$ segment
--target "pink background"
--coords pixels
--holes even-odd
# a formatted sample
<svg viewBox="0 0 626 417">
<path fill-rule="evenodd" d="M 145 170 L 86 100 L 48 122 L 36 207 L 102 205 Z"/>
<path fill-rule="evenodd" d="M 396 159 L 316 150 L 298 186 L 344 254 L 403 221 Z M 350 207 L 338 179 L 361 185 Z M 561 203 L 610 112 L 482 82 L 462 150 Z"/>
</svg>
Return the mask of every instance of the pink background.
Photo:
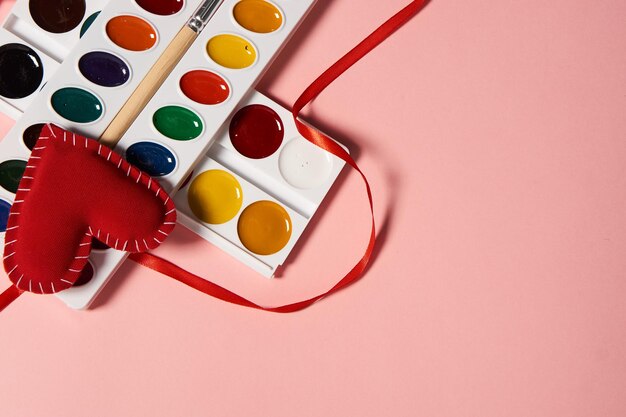
<svg viewBox="0 0 626 417">
<path fill-rule="evenodd" d="M 380 249 L 368 274 L 359 283 L 303 312 L 291 315 L 275 315 L 232 306 L 207 297 L 137 265 L 126 264 L 90 312 L 69 311 L 54 297 L 25 296 L 0 315 L 0 407 L 2 416 L 321 416 L 625 416 L 626 404 L 626 4 L 623 0 L 581 1 L 433 1 L 427 9 L 330 88 L 309 108 L 308 119 L 349 146 L 372 182 L 380 227 Z M 362 185 L 356 173 L 346 172 L 279 280 L 266 281 L 181 227 L 157 253 L 264 304 L 277 304 L 299 300 L 328 288 L 354 263 L 366 243 L 368 215 Z M 322 0 L 258 88 L 288 106 L 313 78 L 408 0 Z"/>
</svg>

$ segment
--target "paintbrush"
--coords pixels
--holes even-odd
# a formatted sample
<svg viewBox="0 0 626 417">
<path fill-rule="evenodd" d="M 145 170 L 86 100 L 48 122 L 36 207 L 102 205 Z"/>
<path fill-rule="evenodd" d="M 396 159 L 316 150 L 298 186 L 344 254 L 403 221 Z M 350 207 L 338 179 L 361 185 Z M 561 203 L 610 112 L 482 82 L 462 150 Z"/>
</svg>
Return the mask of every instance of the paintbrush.
<svg viewBox="0 0 626 417">
<path fill-rule="evenodd" d="M 110 123 L 100 138 L 100 142 L 111 148 L 116 145 L 137 117 L 179 62 L 215 13 L 224 0 L 205 0 L 197 9 L 184 27 L 180 30 L 161 55 Z"/>
</svg>

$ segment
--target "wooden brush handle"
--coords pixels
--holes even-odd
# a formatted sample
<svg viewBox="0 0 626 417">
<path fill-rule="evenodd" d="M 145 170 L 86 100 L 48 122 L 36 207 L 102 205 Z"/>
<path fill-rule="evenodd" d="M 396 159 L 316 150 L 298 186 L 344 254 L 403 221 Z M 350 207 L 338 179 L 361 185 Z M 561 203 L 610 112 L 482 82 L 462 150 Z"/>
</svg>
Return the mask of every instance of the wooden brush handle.
<svg viewBox="0 0 626 417">
<path fill-rule="evenodd" d="M 100 142 L 104 144 L 110 148 L 114 148 L 124 134 L 170 74 L 175 67 L 197 37 L 198 33 L 193 30 L 189 27 L 185 25 L 178 33 L 149 71 L 128 99 L 100 137 Z"/>
</svg>

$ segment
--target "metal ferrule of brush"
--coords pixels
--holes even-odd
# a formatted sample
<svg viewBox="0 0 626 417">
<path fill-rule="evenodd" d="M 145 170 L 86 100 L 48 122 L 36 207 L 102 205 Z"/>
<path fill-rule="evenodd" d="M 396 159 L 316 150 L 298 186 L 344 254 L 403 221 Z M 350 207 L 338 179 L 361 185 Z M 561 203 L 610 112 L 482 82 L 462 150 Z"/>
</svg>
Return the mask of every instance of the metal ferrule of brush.
<svg viewBox="0 0 626 417">
<path fill-rule="evenodd" d="M 213 16 L 223 1 L 224 0 L 208 0 L 203 2 L 190 19 L 188 23 L 188 26 L 197 33 L 200 33 Z"/>
</svg>

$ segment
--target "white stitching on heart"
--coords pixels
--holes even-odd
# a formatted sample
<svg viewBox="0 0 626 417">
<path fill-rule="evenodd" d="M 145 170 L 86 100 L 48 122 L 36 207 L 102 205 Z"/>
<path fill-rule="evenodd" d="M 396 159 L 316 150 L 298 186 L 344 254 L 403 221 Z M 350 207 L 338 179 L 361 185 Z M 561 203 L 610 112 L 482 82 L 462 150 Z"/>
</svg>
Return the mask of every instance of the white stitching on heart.
<svg viewBox="0 0 626 417">
<path fill-rule="evenodd" d="M 125 162 L 129 165 L 126 176 L 137 175 L 136 182 L 138 185 L 142 180 L 143 174 L 141 170 L 135 170 L 133 166 L 127 163 L 110 149 L 105 147 L 108 152 L 106 160 L 115 164 L 116 157 L 118 170 Z M 92 242 L 87 242 L 79 243 L 79 250 L 74 259 L 77 264 L 79 260 L 89 259 L 89 248 Z M 22 179 L 30 181 L 35 179 L 27 169 L 36 169 L 37 163 L 33 165 L 27 165 Z M 129 244 L 135 243 L 135 247 L 139 252 L 139 240 L 126 240 L 122 249 L 125 252 Z M 79 136 L 83 141 L 85 148 L 89 148 L 90 144 L 94 144 L 94 149 L 97 142 Z M 171 218 L 176 211 L 175 206 L 164 214 L 165 220 Z M 148 190 L 155 191 L 151 189 L 153 182 L 151 176 L 147 176 L 147 185 L 144 183 Z M 50 122 L 47 126 L 50 133 L 54 138 L 58 138 Z M 33 148 L 33 153 L 43 151 L 47 146 L 37 146 Z M 97 154 L 102 157 L 103 144 L 98 144 Z M 17 192 L 28 192 L 32 189 L 25 185 L 25 188 L 18 188 Z M 19 228 L 19 224 L 6 228 L 7 233 Z M 24 198 L 14 201 L 14 209 L 20 204 L 24 203 Z M 141 238 L 146 250 L 150 250 L 150 246 L 145 238 Z M 86 237 L 94 236 L 92 227 L 89 225 L 89 232 L 85 232 Z M 164 193 L 165 200 L 163 205 L 168 205 L 172 199 Z M 82 270 L 71 267 L 68 271 L 78 274 Z M 15 286 L 19 288 L 24 276 L 22 273 Z M 63 142 L 68 143 L 67 131 L 63 131 Z M 72 146 L 76 146 L 76 134 L 72 133 Z M 30 156 L 35 161 L 40 160 L 42 157 L 37 154 Z M 155 196 L 160 197 L 161 187 L 157 185 Z M 164 221 L 162 225 L 176 225 L 173 221 Z M 72 282 L 59 277 L 59 280 L 73 286 Z M 17 243 L 17 238 L 5 244 L 7 246 Z M 119 249 L 119 238 L 116 238 L 114 248 Z M 14 267 L 10 272 L 9 275 L 15 272 L 19 267 L 16 263 Z M 11 212 L 9 216 L 19 216 L 22 212 Z M 157 232 L 165 236 L 169 235 L 159 228 Z M 162 244 L 162 241 L 153 236 L 153 239 L 158 244 Z M 51 281 L 52 293 L 58 292 Z M 43 136 L 38 139 L 47 140 L 51 138 L 50 136 Z M 109 245 L 110 233 L 107 233 L 106 244 Z M 32 291 L 32 280 L 29 280 L 29 291 Z M 41 282 L 38 283 L 42 293 L 44 293 L 43 287 Z M 100 239 L 101 229 L 97 233 L 97 238 Z M 4 257 L 9 258 L 15 254 L 15 252 Z M 83 260 L 79 262 L 83 265 Z"/>
</svg>

